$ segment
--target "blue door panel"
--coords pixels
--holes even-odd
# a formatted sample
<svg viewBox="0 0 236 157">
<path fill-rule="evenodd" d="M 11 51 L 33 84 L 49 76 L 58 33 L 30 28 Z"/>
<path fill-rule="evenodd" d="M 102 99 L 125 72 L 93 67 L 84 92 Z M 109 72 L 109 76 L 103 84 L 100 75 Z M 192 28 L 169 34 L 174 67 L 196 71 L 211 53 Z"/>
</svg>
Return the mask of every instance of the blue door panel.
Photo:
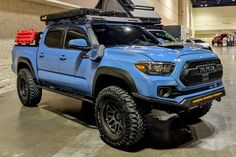
<svg viewBox="0 0 236 157">
<path fill-rule="evenodd" d="M 48 80 L 48 82 L 53 84 L 58 85 L 59 75 L 56 76 L 58 76 L 57 78 L 55 77 L 51 78 L 51 75 L 55 76 L 55 73 L 60 73 L 59 65 L 60 63 L 60 54 L 63 49 L 47 48 L 40 48 L 38 54 L 38 68 L 40 71 L 44 71 L 47 75 L 40 75 L 45 73 L 39 73 L 39 79 L 42 80 Z M 42 56 L 39 56 L 43 54 L 43 58 Z M 50 74 L 51 73 L 53 74 Z"/>
<path fill-rule="evenodd" d="M 55 72 L 59 72 L 59 64 L 60 58 L 59 60 L 60 55 L 60 51 L 62 50 L 59 49 L 45 48 L 43 49 L 39 49 L 38 56 L 37 55 L 38 64 L 38 68 L 41 70 L 51 71 Z M 41 56 L 42 54 L 43 56 L 43 57 Z"/>
<path fill-rule="evenodd" d="M 61 85 L 62 83 L 64 87 L 72 89 L 80 92 L 81 93 L 86 94 L 90 93 L 89 89 L 89 85 L 86 79 L 74 76 L 65 75 L 61 75 Z"/>
<path fill-rule="evenodd" d="M 81 63 L 82 63 L 82 58 L 79 56 L 81 51 L 79 50 L 65 50 L 59 54 L 62 54 L 60 55 L 65 57 L 65 60 L 64 61 L 60 61 L 59 67 L 60 69 L 60 73 L 64 74 L 65 75 L 71 75 L 75 76 L 79 68 Z"/>
<path fill-rule="evenodd" d="M 82 93 L 88 94 L 90 91 L 89 85 L 87 80 L 88 76 L 88 74 L 90 71 L 91 60 L 89 59 L 84 59 L 81 57 L 80 56 L 81 51 L 79 50 L 63 50 L 65 51 L 61 52 L 61 55 L 65 56 L 66 60 L 60 62 L 60 71 L 62 80 L 61 80 L 63 84 L 67 87 L 72 88 Z"/>
<path fill-rule="evenodd" d="M 50 72 L 42 70 L 38 70 L 38 74 L 40 77 L 40 81 L 44 83 L 48 83 L 53 85 L 57 85 L 61 84 L 61 75 L 57 73 Z"/>
</svg>

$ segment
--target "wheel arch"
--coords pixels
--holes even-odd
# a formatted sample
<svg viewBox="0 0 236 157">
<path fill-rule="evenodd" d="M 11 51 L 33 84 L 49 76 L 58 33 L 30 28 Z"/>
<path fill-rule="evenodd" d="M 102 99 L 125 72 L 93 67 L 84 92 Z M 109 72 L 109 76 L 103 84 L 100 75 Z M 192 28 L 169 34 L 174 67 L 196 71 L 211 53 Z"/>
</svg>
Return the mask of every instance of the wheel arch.
<svg viewBox="0 0 236 157">
<path fill-rule="evenodd" d="M 108 67 L 100 67 L 96 72 L 95 76 L 94 76 L 92 92 L 93 96 L 95 96 L 98 94 L 99 86 L 101 86 L 101 80 L 104 84 L 104 80 L 105 78 L 105 82 L 110 85 L 115 85 L 119 84 L 127 89 L 131 92 L 137 92 L 137 89 L 135 83 L 133 79 L 129 74 L 129 73 L 123 70 L 118 68 Z M 115 84 L 109 84 L 109 81 L 115 82 Z"/>
<path fill-rule="evenodd" d="M 24 68 L 28 68 L 35 79 L 35 74 L 34 69 L 31 62 L 28 58 L 22 57 L 21 56 L 18 60 L 17 65 L 17 73 L 18 73 L 20 69 Z"/>
</svg>

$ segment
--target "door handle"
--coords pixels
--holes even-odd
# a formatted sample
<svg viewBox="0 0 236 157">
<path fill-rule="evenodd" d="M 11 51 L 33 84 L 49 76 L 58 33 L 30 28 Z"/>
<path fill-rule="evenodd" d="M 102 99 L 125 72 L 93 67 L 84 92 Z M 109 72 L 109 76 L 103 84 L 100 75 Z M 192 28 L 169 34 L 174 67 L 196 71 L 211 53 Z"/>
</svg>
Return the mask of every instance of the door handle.
<svg viewBox="0 0 236 157">
<path fill-rule="evenodd" d="M 43 53 L 39 53 L 39 57 L 41 58 L 45 57 L 45 54 Z"/>
<path fill-rule="evenodd" d="M 67 59 L 65 55 L 61 55 L 60 58 L 61 61 L 63 61 Z"/>
</svg>

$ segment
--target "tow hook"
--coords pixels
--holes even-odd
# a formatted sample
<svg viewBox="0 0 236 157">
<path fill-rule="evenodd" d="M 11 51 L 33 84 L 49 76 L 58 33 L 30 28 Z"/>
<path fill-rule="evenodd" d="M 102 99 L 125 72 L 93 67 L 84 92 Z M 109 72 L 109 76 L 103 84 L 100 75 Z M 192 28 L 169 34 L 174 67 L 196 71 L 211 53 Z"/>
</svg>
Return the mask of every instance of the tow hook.
<svg viewBox="0 0 236 157">
<path fill-rule="evenodd" d="M 221 98 L 217 98 L 216 101 L 221 102 Z"/>
</svg>

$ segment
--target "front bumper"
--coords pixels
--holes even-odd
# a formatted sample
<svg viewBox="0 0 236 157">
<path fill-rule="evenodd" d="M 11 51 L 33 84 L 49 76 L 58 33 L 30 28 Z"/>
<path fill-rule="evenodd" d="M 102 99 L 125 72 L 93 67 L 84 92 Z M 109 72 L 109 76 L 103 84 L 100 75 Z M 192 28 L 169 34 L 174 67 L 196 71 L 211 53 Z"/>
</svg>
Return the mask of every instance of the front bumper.
<svg viewBox="0 0 236 157">
<path fill-rule="evenodd" d="M 164 100 L 153 98 L 148 97 L 141 95 L 137 93 L 132 93 L 132 94 L 134 98 L 144 102 L 150 104 L 152 108 L 154 108 L 166 111 L 178 113 L 178 112 L 182 112 L 186 111 L 191 110 L 205 104 L 214 100 L 216 100 L 220 101 L 221 97 L 225 96 L 225 89 L 223 88 L 216 90 L 203 94 L 202 94 L 184 99 L 180 102 Z"/>
</svg>

